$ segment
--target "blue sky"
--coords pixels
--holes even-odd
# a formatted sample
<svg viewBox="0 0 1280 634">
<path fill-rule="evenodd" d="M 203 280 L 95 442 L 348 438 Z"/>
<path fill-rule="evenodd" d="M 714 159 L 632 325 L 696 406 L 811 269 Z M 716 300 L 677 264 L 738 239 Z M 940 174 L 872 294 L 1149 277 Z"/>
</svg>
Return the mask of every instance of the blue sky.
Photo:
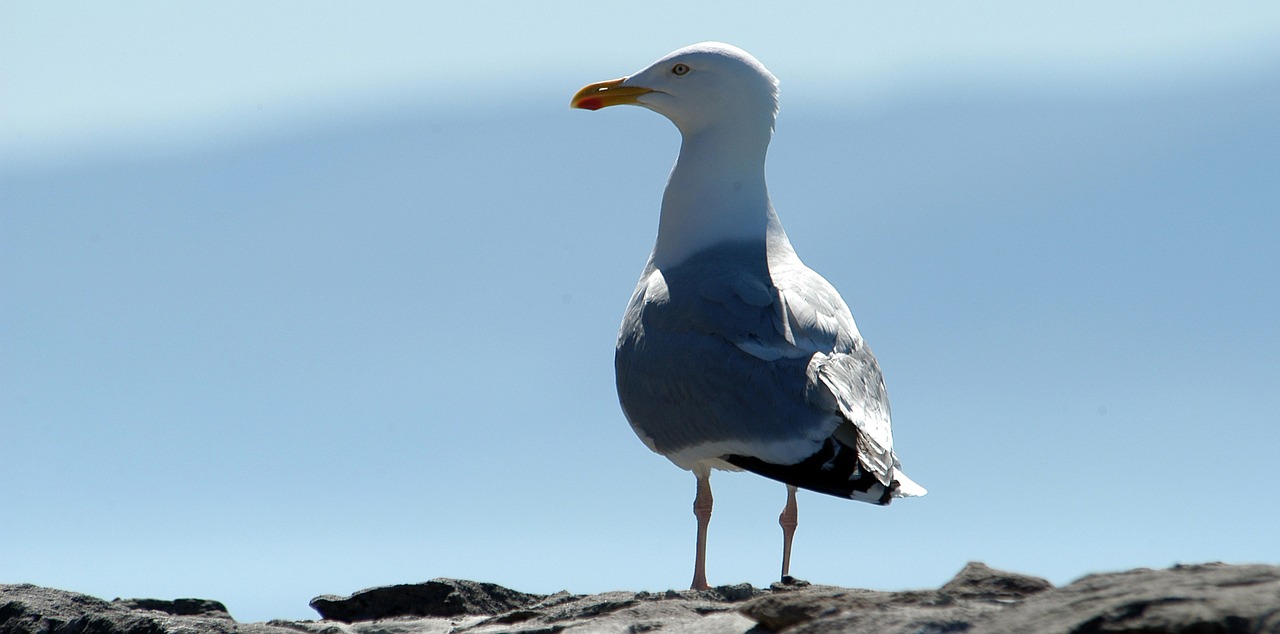
<svg viewBox="0 0 1280 634">
<path fill-rule="evenodd" d="M 1076 3 L 1067 8 L 993 2 L 956 6 L 833 5 L 760 19 L 763 3 L 732 13 L 714 7 L 472 4 L 443 10 L 414 3 L 188 3 L 60 4 L 5 2 L 0 5 L 0 477 L 9 510 L 0 517 L 0 582 L 32 582 L 105 596 L 208 597 L 225 601 L 238 619 L 309 618 L 311 596 L 446 576 L 492 581 L 530 592 L 683 588 L 691 572 L 693 479 L 640 445 L 619 413 L 612 385 L 612 344 L 622 309 L 651 245 L 662 184 L 679 142 L 671 124 L 639 108 L 574 113 L 566 101 L 583 83 L 623 75 L 684 44 L 718 38 L 750 50 L 783 80 L 782 112 L 768 167 L 773 198 L 801 256 L 842 290 L 886 372 L 904 466 L 931 494 L 884 509 L 802 494 L 793 572 L 816 582 L 889 589 L 939 585 L 972 558 L 1064 583 L 1087 572 L 1208 560 L 1276 562 L 1278 429 L 1280 174 L 1280 8 L 1268 3 Z M 782 486 L 747 474 L 717 474 L 709 580 L 767 585 L 777 569 Z"/>
</svg>

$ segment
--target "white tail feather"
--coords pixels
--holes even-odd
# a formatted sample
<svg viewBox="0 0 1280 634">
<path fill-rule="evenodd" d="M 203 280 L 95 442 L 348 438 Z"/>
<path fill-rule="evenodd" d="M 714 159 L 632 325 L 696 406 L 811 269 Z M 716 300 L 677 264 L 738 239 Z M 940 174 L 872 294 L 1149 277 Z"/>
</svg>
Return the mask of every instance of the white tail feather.
<svg viewBox="0 0 1280 634">
<path fill-rule="evenodd" d="M 919 497 L 927 494 L 927 490 L 912 480 L 897 468 L 895 466 L 892 471 L 892 477 L 898 484 L 897 490 L 894 493 L 894 497 Z"/>
</svg>

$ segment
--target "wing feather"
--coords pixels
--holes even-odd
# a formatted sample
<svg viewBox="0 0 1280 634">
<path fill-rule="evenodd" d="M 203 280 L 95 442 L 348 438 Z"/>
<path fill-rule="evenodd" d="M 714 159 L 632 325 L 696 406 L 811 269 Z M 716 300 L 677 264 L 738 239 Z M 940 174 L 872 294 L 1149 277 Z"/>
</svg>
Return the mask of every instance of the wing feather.
<svg viewBox="0 0 1280 634">
<path fill-rule="evenodd" d="M 633 296 L 621 328 L 615 360 L 620 400 L 633 427 L 651 448 L 687 468 L 695 462 L 734 454 L 776 464 L 797 464 L 818 453 L 832 437 L 855 449 L 863 466 L 888 488 L 896 464 L 889 425 L 889 406 L 879 366 L 860 336 L 845 302 L 826 280 L 797 261 L 770 262 L 762 245 L 726 245 L 706 251 L 664 272 L 649 265 Z"/>
</svg>

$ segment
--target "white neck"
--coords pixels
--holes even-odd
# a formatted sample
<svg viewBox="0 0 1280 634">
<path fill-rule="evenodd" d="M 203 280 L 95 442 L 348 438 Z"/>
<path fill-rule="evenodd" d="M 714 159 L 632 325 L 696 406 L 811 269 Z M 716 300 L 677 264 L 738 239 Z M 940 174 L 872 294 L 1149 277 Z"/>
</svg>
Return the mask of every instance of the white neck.
<svg viewBox="0 0 1280 634">
<path fill-rule="evenodd" d="M 769 199 L 764 174 L 764 161 L 771 131 L 766 128 L 762 134 L 743 133 L 740 127 L 718 126 L 683 136 L 680 154 L 670 176 L 663 198 L 657 241 L 654 248 L 653 263 L 660 268 L 675 266 L 697 252 L 722 242 L 751 241 L 786 242 L 786 238 Z"/>
</svg>

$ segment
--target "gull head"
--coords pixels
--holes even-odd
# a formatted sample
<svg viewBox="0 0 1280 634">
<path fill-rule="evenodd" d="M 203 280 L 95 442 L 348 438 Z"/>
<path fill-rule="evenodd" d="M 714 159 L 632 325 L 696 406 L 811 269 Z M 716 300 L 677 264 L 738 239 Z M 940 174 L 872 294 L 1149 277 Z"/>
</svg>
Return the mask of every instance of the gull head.
<svg viewBox="0 0 1280 634">
<path fill-rule="evenodd" d="M 744 131 L 756 128 L 772 131 L 777 110 L 778 80 L 753 56 L 732 45 L 715 42 L 703 42 L 674 51 L 639 71 L 628 76 L 585 86 L 571 100 L 571 107 L 594 110 L 614 105 L 638 105 L 662 114 L 674 123 L 684 136 L 697 134 L 711 128 L 724 126 Z"/>
</svg>

